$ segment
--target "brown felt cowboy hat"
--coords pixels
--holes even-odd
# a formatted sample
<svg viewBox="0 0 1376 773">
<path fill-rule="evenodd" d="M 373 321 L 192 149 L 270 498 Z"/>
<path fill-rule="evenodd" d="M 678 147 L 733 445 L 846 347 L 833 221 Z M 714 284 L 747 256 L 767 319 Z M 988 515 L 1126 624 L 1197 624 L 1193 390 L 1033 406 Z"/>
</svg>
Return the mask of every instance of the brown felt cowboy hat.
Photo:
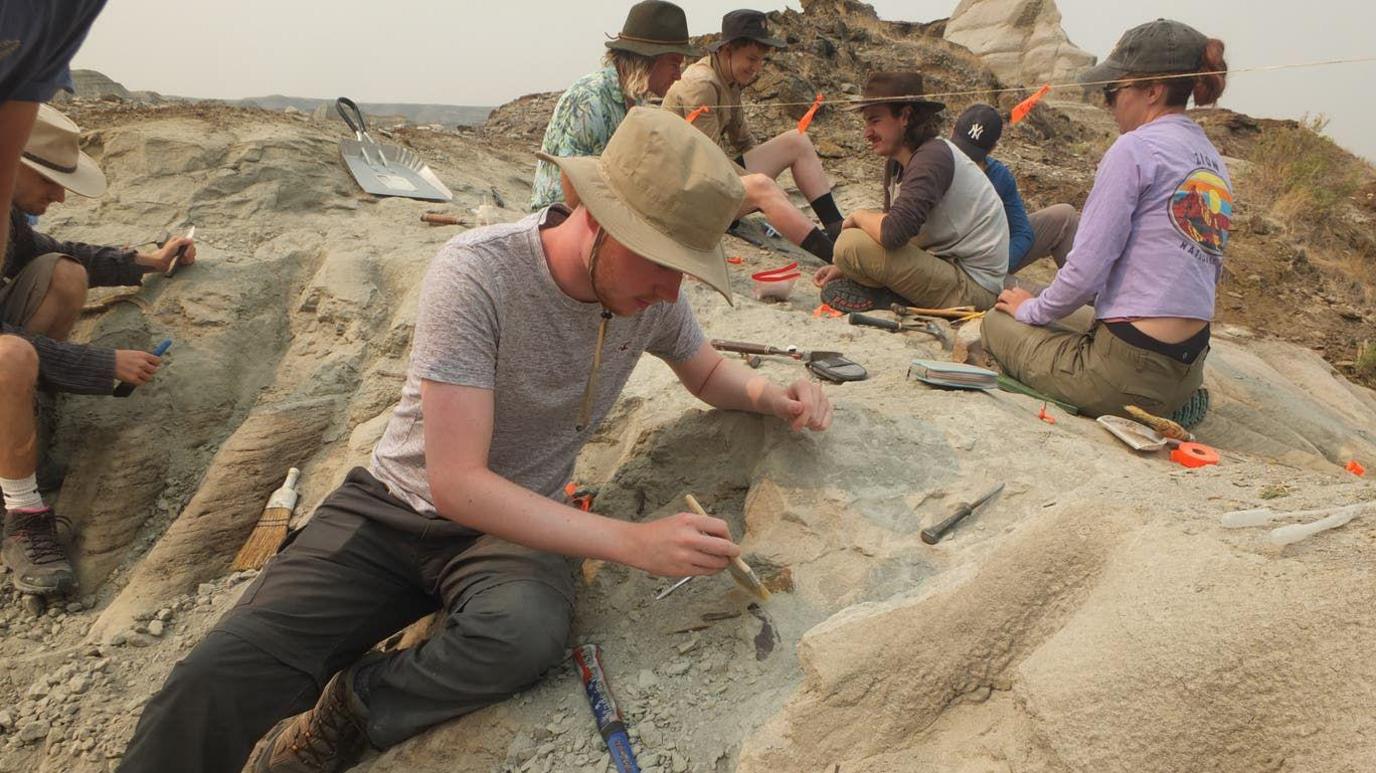
<svg viewBox="0 0 1376 773">
<path fill-rule="evenodd" d="M 708 50 L 714 52 L 729 43 L 739 40 L 749 40 L 771 48 L 782 48 L 786 45 L 785 41 L 770 35 L 765 14 L 759 11 L 747 9 L 732 10 L 724 15 L 722 21 L 722 32 L 719 39 L 708 46 Z"/>
<path fill-rule="evenodd" d="M 914 71 L 880 71 L 870 75 L 862 91 L 861 100 L 853 104 L 851 109 L 858 111 L 877 104 L 887 104 L 912 105 L 919 109 L 934 113 L 944 109 L 946 104 L 920 98 L 925 93 L 922 75 Z"/>
<path fill-rule="evenodd" d="M 559 167 L 568 178 L 583 205 L 612 238 L 635 253 L 655 263 L 693 276 L 708 284 L 732 302 L 725 254 L 719 242 L 738 211 L 746 193 L 731 162 L 707 136 L 670 111 L 634 106 L 612 136 L 601 156 L 555 157 L 540 151 L 536 156 Z"/>
<path fill-rule="evenodd" d="M 630 8 L 621 33 L 605 43 L 607 48 L 626 51 L 648 57 L 677 53 L 686 56 L 697 56 L 702 53 L 690 45 L 686 15 L 680 7 L 664 0 L 643 0 Z"/>
<path fill-rule="evenodd" d="M 21 157 L 24 163 L 47 179 L 76 194 L 87 197 L 99 197 L 105 192 L 107 183 L 104 175 L 94 160 L 80 150 L 80 131 L 75 123 L 50 105 L 42 104 L 39 110 Z"/>
</svg>

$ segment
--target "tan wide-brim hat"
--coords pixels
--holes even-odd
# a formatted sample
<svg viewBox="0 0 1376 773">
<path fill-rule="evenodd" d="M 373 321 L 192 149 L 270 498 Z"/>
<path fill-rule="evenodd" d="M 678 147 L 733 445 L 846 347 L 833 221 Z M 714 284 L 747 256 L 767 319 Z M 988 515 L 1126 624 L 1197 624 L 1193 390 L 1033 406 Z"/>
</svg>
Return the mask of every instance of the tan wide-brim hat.
<svg viewBox="0 0 1376 773">
<path fill-rule="evenodd" d="M 718 291 L 733 304 L 725 255 L 719 242 L 740 208 L 746 192 L 733 166 L 717 145 L 675 113 L 657 108 L 634 107 L 620 124 L 600 157 L 555 157 L 540 151 L 536 156 L 559 167 L 568 178 L 583 205 L 612 238 L 635 253 L 655 263 L 694 276 Z"/>
<path fill-rule="evenodd" d="M 93 159 L 80 150 L 80 131 L 76 124 L 50 105 L 44 104 L 39 107 L 36 119 L 21 158 L 24 163 L 44 177 L 72 192 L 85 197 L 99 197 L 106 191 L 107 181 L 102 171 Z"/>
</svg>

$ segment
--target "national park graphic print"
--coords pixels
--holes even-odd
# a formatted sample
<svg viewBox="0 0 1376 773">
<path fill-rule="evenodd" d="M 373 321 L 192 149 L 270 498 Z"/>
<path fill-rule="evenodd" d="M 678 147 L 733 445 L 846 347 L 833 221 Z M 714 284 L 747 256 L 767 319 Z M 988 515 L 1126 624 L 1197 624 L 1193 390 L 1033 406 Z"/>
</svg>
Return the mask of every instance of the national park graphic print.
<svg viewBox="0 0 1376 773">
<path fill-rule="evenodd" d="M 1233 198 L 1227 182 L 1215 172 L 1205 168 L 1198 168 L 1190 174 L 1171 196 L 1169 204 L 1170 220 L 1181 235 L 1204 251 L 1214 256 L 1221 256 L 1227 244 L 1232 215 Z"/>
</svg>

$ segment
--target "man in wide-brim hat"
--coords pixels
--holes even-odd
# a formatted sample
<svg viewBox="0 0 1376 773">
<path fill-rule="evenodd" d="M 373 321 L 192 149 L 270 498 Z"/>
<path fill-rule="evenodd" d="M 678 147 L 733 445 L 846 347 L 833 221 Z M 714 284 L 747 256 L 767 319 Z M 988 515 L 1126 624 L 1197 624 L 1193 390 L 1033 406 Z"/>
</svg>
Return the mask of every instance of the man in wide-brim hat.
<svg viewBox="0 0 1376 773">
<path fill-rule="evenodd" d="M 713 351 L 679 290 L 686 273 L 731 298 L 721 238 L 744 195 L 730 162 L 707 139 L 670 112 L 632 108 L 600 157 L 543 157 L 563 170 L 581 202 L 574 210 L 555 204 L 518 222 L 473 230 L 450 241 L 433 260 L 423 283 L 407 383 L 368 469 L 355 469 L 245 593 L 243 601 L 173 670 L 162 690 L 148 703 L 120 771 L 237 771 L 261 734 L 284 716 L 316 706 L 279 726 L 265 740 L 254 771 L 346 770 L 367 744 L 387 748 L 435 724 L 507 698 L 563 659 L 575 592 L 568 557 L 610 560 L 662 576 L 715 574 L 739 553 L 723 520 L 684 512 L 652 521 L 612 518 L 566 505 L 562 493 L 580 449 L 598 430 L 644 351 L 665 360 L 687 390 L 714 407 L 774 415 L 797 429 L 825 430 L 832 410 L 819 385 L 801 379 L 783 388 Z M 436 609 L 446 618 L 427 642 L 400 652 L 360 658 L 377 642 Z"/>
<path fill-rule="evenodd" d="M 599 156 L 630 108 L 664 96 L 672 84 L 680 77 L 684 58 L 700 53 L 689 44 L 686 16 L 680 7 L 664 0 L 642 0 L 631 7 L 620 33 L 605 42 L 607 50 L 602 68 L 578 79 L 562 94 L 553 111 L 541 144 L 541 152 L 551 157 Z M 534 211 L 566 199 L 558 168 L 551 161 L 537 160 L 530 207 Z"/>
<path fill-rule="evenodd" d="M 22 155 L 12 194 L 14 203 L 9 214 L 10 238 L 0 266 L 0 339 L 23 339 L 0 343 L 0 492 L 4 497 L 3 557 L 17 589 L 28 594 L 63 594 L 75 583 L 71 566 L 55 532 L 56 515 L 39 493 L 57 488 L 62 476 L 51 457 L 49 445 L 53 420 L 53 392 L 109 395 L 116 380 L 138 385 L 152 379 L 160 360 L 147 352 L 71 343 L 66 340 L 82 309 L 88 286 L 139 285 L 144 273 L 166 269 L 177 250 L 186 246 L 185 262 L 194 262 L 195 248 L 187 239 L 174 239 L 155 252 L 60 241 L 33 230 L 25 216 L 44 214 L 51 204 L 64 202 L 67 191 L 91 198 L 104 194 L 107 180 L 93 159 L 80 150 L 80 131 L 72 121 L 51 106 L 41 104 Z"/>
<path fill-rule="evenodd" d="M 945 105 L 927 98 L 922 76 L 913 70 L 871 74 L 854 109 L 862 114 L 865 138 L 874 153 L 885 159 L 883 210 L 858 210 L 850 215 L 836 244 L 835 265 L 818 272 L 813 281 L 822 287 L 822 301 L 841 311 L 857 312 L 899 304 L 926 307 L 973 306 L 978 309 L 992 308 L 1007 270 L 1009 230 L 1001 199 L 982 170 L 953 143 L 941 136 L 940 115 Z"/>
<path fill-rule="evenodd" d="M 670 88 L 663 106 L 685 117 L 695 115 L 692 124 L 712 139 L 737 165 L 747 192 L 741 215 L 759 210 L 782 236 L 826 262 L 832 261 L 833 241 L 840 231 L 843 217 L 834 200 L 831 184 L 808 134 L 790 129 L 763 143 L 755 143 L 742 102 L 742 92 L 759 78 L 770 52 L 785 47 L 785 41 L 772 35 L 764 12 L 742 8 L 723 15 L 721 36 L 709 46 L 709 53 L 686 69 L 682 78 Z M 775 179 L 786 170 L 791 171 L 795 184 L 808 201 L 820 224 L 820 228 L 791 202 Z"/>
</svg>

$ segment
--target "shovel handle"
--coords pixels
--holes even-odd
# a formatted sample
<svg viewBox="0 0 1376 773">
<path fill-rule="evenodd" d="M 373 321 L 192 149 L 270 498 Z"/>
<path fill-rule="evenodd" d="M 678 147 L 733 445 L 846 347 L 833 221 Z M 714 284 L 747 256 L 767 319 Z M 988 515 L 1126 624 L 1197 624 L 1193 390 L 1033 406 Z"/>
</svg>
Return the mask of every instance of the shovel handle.
<svg viewBox="0 0 1376 773">
<path fill-rule="evenodd" d="M 760 355 L 787 354 L 772 346 L 760 344 L 713 339 L 709 343 L 716 350 Z"/>
<path fill-rule="evenodd" d="M 336 101 L 336 109 L 340 116 L 355 134 L 366 134 L 367 129 L 363 115 L 357 104 L 347 97 L 339 97 Z"/>
<path fill-rule="evenodd" d="M 870 316 L 858 313 L 849 313 L 848 318 L 849 324 L 875 327 L 892 332 L 897 332 L 901 330 L 902 326 L 899 322 Z"/>
<path fill-rule="evenodd" d="M 420 216 L 421 221 L 432 224 L 439 225 L 464 225 L 464 221 L 457 216 L 447 214 L 427 212 Z"/>
</svg>

